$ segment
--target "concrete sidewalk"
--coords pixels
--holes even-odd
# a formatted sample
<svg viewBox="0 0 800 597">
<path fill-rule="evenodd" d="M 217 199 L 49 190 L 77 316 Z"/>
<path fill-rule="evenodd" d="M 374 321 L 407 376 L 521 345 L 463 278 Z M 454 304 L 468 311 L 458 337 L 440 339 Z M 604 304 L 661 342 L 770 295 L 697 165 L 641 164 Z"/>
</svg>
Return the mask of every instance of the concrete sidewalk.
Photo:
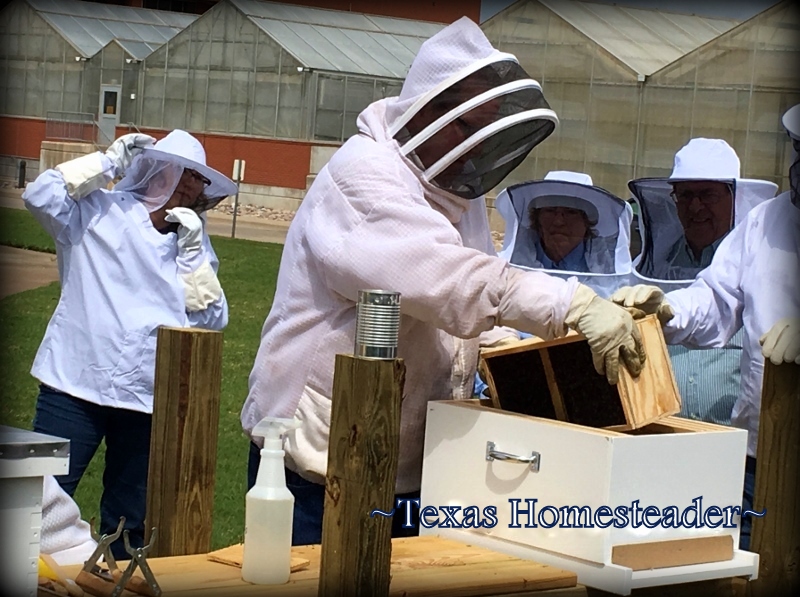
<svg viewBox="0 0 800 597">
<path fill-rule="evenodd" d="M 19 292 L 32 289 L 58 280 L 56 256 L 52 254 L 0 246 L 0 298 Z M 284 243 L 289 222 L 268 220 L 251 216 L 238 216 L 236 224 L 236 238 L 263 242 Z M 208 215 L 208 226 L 209 234 L 230 237 L 233 222 L 232 216 L 212 210 Z M 22 189 L 0 188 L 0 207 L 19 209 L 26 209 L 21 198 Z"/>
</svg>

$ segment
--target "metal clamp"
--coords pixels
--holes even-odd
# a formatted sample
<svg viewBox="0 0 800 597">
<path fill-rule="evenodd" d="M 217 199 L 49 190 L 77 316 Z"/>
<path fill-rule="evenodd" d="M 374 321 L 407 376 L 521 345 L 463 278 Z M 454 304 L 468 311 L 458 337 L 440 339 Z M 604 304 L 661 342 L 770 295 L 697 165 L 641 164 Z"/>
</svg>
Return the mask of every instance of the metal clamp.
<svg viewBox="0 0 800 597">
<path fill-rule="evenodd" d="M 533 450 L 530 456 L 521 456 L 499 451 L 495 449 L 495 443 L 491 441 L 487 441 L 486 446 L 485 461 L 492 461 L 497 460 L 529 464 L 531 472 L 539 472 L 541 460 L 541 454 Z"/>
</svg>

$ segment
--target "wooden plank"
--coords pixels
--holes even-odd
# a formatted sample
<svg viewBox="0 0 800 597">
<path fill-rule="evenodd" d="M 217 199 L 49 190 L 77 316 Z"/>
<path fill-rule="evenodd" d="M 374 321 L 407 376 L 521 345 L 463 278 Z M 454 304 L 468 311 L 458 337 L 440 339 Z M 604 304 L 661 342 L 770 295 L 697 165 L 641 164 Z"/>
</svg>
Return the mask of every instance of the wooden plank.
<svg viewBox="0 0 800 597">
<path fill-rule="evenodd" d="M 639 428 L 662 418 L 666 415 L 672 415 L 680 412 L 681 405 L 680 396 L 669 356 L 660 324 L 655 316 L 649 316 L 636 321 L 647 353 L 647 360 L 639 377 L 634 377 L 621 365 L 618 387 L 621 402 L 630 428 Z"/>
<path fill-rule="evenodd" d="M 556 418 L 561 421 L 569 421 L 563 399 L 561 394 L 547 349 L 541 349 L 539 352 L 543 364 L 548 387 L 550 391 L 551 398 L 556 414 Z"/>
<path fill-rule="evenodd" d="M 767 512 L 763 518 L 753 518 L 750 550 L 760 554 L 759 578 L 749 584 L 750 594 L 758 597 L 776 595 L 797 595 L 800 585 L 800 466 L 800 366 L 792 363 L 777 365 L 765 361 L 758 442 L 754 510 Z"/>
<path fill-rule="evenodd" d="M 393 539 L 390 596 L 417 597 L 436 595 L 459 595 L 463 597 L 517 594 L 548 596 L 552 594 L 561 597 L 586 594 L 584 587 L 577 587 L 576 574 L 534 562 L 517 558 L 482 548 L 432 536 Z M 292 556 L 310 561 L 309 567 L 291 574 L 289 582 L 282 585 L 252 585 L 241 580 L 241 570 L 236 567 L 209 561 L 206 555 L 195 555 L 147 559 L 165 596 L 189 596 L 218 597 L 238 595 L 269 595 L 313 597 L 317 595 L 321 554 L 321 545 L 293 547 Z M 72 579 L 82 567 L 78 566 L 65 567 L 65 574 Z"/>
<path fill-rule="evenodd" d="M 501 408 L 498 398 L 498 395 L 493 376 L 486 360 L 481 353 L 478 364 L 478 369 L 482 378 L 488 386 L 489 394 L 489 399 L 493 408 Z"/>
<path fill-rule="evenodd" d="M 148 480 L 146 521 L 147 529 L 157 527 L 157 539 L 150 553 L 154 556 L 206 553 L 210 550 L 215 477 L 221 381 L 222 333 L 208 330 L 160 327 L 158 331 L 155 375 L 154 398 Z"/>
<path fill-rule="evenodd" d="M 616 545 L 612 547 L 612 563 L 617 565 L 624 566 L 636 571 L 723 561 L 733 560 L 733 538 L 729 535 L 722 536 L 698 537 L 683 539 Z"/>
<path fill-rule="evenodd" d="M 214 551 L 207 554 L 208 560 L 241 568 L 243 563 L 243 544 L 237 544 Z M 295 572 L 307 568 L 310 563 L 309 559 L 292 556 L 290 562 L 290 572 Z"/>
<path fill-rule="evenodd" d="M 336 355 L 335 363 L 322 536 L 321 570 L 319 584 L 319 595 L 381 596 L 389 594 L 391 554 L 391 518 L 369 515 L 376 508 L 385 511 L 393 510 L 399 450 L 401 405 L 405 376 L 405 365 L 401 359 L 384 360 L 355 357 L 351 355 Z"/>
</svg>

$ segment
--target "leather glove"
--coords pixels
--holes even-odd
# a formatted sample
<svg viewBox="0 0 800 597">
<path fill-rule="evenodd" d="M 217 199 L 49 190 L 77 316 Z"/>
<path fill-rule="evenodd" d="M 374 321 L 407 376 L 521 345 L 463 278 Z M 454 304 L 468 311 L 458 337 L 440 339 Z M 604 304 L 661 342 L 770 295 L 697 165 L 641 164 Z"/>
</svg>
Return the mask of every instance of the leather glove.
<svg viewBox="0 0 800 597">
<path fill-rule="evenodd" d="M 791 363 L 800 364 L 800 318 L 790 318 L 786 317 L 776 322 L 769 331 L 762 336 L 759 341 L 762 347 L 762 355 L 776 365 L 784 363 Z"/>
<path fill-rule="evenodd" d="M 611 301 L 629 310 L 634 317 L 638 319 L 646 315 L 655 314 L 658 318 L 662 326 L 671 320 L 674 316 L 674 311 L 665 298 L 663 291 L 656 286 L 644 285 L 636 285 L 620 288 L 610 297 Z"/>
<path fill-rule="evenodd" d="M 203 235 L 203 223 L 199 215 L 191 209 L 183 207 L 177 207 L 166 211 L 165 221 L 179 224 L 177 235 L 179 276 L 184 288 L 186 311 L 193 312 L 204 310 L 221 297 L 223 292 L 215 271 L 205 256 L 201 254 Z"/>
<path fill-rule="evenodd" d="M 202 221 L 198 214 L 189 208 L 183 207 L 177 207 L 166 211 L 165 221 L 179 224 L 178 231 L 178 249 L 181 254 L 186 255 L 200 251 L 202 245 L 203 225 Z"/>
<path fill-rule="evenodd" d="M 68 195 L 77 201 L 94 191 L 107 186 L 115 177 L 122 175 L 133 159 L 143 148 L 153 144 L 156 140 L 150 136 L 136 133 L 125 135 L 114 141 L 105 153 L 95 152 L 58 165 L 54 168 L 61 173 L 65 183 Z"/>
<path fill-rule="evenodd" d="M 597 372 L 605 375 L 611 385 L 618 383 L 620 358 L 633 377 L 641 373 L 646 356 L 640 333 L 631 315 L 624 309 L 607 300 L 601 298 L 587 286 L 579 284 L 568 310 L 565 320 L 566 325 L 585 336 L 592 352 L 594 366 Z"/>
<path fill-rule="evenodd" d="M 153 146 L 156 140 L 151 136 L 139 133 L 132 133 L 121 136 L 112 143 L 106 151 L 105 154 L 114 165 L 116 176 L 122 176 L 130 166 L 135 156 L 141 153 L 142 149 Z"/>
</svg>

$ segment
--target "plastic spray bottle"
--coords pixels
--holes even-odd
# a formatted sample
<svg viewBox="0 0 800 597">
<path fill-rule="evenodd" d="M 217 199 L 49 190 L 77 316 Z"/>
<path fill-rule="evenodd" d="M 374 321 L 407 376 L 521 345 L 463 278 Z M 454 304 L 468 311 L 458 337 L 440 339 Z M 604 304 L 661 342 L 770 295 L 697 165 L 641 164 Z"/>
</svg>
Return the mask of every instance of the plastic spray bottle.
<svg viewBox="0 0 800 597">
<path fill-rule="evenodd" d="M 251 435 L 263 437 L 264 441 L 260 463 L 255 484 L 246 494 L 246 522 L 242 571 L 242 579 L 253 584 L 281 584 L 288 581 L 290 573 L 294 497 L 287 487 L 284 466 L 283 433 L 299 426 L 298 420 L 266 417 L 255 426 Z"/>
</svg>

